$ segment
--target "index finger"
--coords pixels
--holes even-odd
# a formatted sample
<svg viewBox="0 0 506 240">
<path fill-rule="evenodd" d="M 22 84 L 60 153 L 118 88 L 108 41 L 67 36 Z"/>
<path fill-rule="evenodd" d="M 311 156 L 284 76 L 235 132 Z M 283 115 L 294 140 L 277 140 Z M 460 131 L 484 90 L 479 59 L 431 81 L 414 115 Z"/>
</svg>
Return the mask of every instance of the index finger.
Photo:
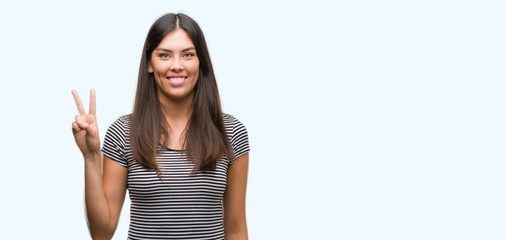
<svg viewBox="0 0 506 240">
<path fill-rule="evenodd" d="M 96 113 L 96 96 L 95 91 L 94 89 L 90 89 L 90 95 L 89 112 L 90 114 L 95 115 Z"/>
<path fill-rule="evenodd" d="M 83 105 L 79 96 L 76 90 L 72 90 L 72 94 L 73 96 L 77 107 L 80 115 L 85 115 L 86 113 L 84 109 Z"/>
</svg>

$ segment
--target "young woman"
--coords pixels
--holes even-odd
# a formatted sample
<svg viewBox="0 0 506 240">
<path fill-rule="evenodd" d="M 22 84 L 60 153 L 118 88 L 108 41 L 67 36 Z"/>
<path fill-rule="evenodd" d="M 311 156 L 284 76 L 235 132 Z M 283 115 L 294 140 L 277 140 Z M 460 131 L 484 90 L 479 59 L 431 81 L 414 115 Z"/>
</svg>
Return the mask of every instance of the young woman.
<svg viewBox="0 0 506 240">
<path fill-rule="evenodd" d="M 150 29 L 145 42 L 140 67 L 133 113 L 119 118 L 108 129 L 101 150 L 96 118 L 95 90 L 90 91 L 89 113 L 85 112 L 83 105 L 76 91 L 72 91 L 79 113 L 72 124 L 72 128 L 76 143 L 83 154 L 85 165 L 85 198 L 88 226 L 93 239 L 111 239 L 117 226 L 127 188 L 131 201 L 129 239 L 247 239 L 247 229 L 245 213 L 245 205 L 249 144 L 245 127 L 231 115 L 222 113 L 217 85 L 203 33 L 195 21 L 185 14 L 167 14 L 158 19 Z"/>
</svg>

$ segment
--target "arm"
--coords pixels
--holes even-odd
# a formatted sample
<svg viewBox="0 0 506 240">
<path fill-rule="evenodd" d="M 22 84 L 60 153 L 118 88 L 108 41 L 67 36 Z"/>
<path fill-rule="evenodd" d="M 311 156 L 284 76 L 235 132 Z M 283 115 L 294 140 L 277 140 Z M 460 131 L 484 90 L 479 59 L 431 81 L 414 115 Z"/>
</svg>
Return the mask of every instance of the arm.
<svg viewBox="0 0 506 240">
<path fill-rule="evenodd" d="M 72 91 L 79 113 L 72 124 L 72 129 L 76 143 L 83 154 L 85 165 L 85 198 L 86 212 L 89 230 L 93 239 L 111 239 L 117 225 L 126 190 L 127 170 L 104 155 L 103 171 L 104 171 L 102 176 L 102 158 L 100 148 L 100 142 L 95 112 L 96 112 L 96 99 L 94 90 L 90 90 L 90 100 L 89 113 L 86 113 L 79 97 L 76 91 Z"/>
<path fill-rule="evenodd" d="M 126 193 L 127 173 L 127 169 L 106 156 L 103 156 L 103 177 L 101 173 L 100 164 L 90 161 L 85 160 L 85 199 L 86 213 L 89 231 L 93 239 L 111 239 L 114 233 L 118 223 L 120 214 Z"/>
<path fill-rule="evenodd" d="M 224 223 L 225 235 L 227 240 L 244 240 L 248 239 L 245 209 L 246 191 L 249 158 L 249 154 L 245 153 L 233 164 L 228 168 L 227 177 L 227 184 L 223 199 L 224 215 Z"/>
</svg>

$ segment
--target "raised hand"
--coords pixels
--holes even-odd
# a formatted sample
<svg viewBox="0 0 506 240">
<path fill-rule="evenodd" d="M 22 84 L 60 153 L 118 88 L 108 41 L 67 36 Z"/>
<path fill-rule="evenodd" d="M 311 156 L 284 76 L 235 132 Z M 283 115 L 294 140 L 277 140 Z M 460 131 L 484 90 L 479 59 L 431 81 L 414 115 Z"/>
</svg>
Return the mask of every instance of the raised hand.
<svg viewBox="0 0 506 240">
<path fill-rule="evenodd" d="M 89 113 L 86 113 L 80 98 L 76 90 L 72 90 L 72 94 L 79 112 L 79 115 L 76 115 L 75 120 L 72 124 L 72 130 L 75 140 L 75 141 L 82 153 L 85 158 L 96 156 L 96 154 L 100 154 L 100 141 L 98 132 L 98 128 L 96 118 L 96 97 L 94 89 L 90 89 L 90 94 Z"/>
</svg>

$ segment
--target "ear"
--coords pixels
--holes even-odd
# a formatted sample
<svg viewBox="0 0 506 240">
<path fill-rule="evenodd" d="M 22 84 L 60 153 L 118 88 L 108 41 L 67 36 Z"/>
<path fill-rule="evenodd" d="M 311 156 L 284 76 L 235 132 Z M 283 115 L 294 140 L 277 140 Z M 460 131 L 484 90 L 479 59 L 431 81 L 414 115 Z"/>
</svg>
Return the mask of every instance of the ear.
<svg viewBox="0 0 506 240">
<path fill-rule="evenodd" d="M 153 73 L 154 71 L 151 65 L 151 63 L 148 63 L 148 73 Z"/>
</svg>

